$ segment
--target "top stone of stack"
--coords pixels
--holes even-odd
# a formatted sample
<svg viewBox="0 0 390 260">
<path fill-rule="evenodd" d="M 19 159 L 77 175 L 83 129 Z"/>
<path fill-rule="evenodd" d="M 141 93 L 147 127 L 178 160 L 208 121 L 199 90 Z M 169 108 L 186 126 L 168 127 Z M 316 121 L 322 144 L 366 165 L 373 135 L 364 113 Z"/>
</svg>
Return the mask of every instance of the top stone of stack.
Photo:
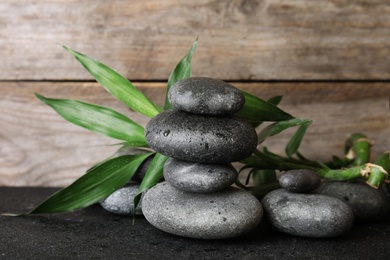
<svg viewBox="0 0 390 260">
<path fill-rule="evenodd" d="M 185 161 L 204 163 L 228 163 L 244 159 L 252 154 L 257 145 L 257 135 L 255 130 L 249 122 L 232 114 L 241 109 L 244 104 L 245 99 L 240 90 L 222 81 L 209 78 L 188 78 L 178 82 L 171 87 L 168 96 L 173 108 L 162 112 L 150 120 L 145 129 L 145 138 L 150 147 L 156 151 L 166 156 Z"/>
<path fill-rule="evenodd" d="M 176 109 L 195 114 L 218 116 L 224 116 L 233 114 L 241 109 L 245 102 L 244 96 L 240 90 L 229 84 L 220 80 L 204 77 L 192 77 L 177 82 L 169 89 L 168 98 L 173 107 Z"/>
</svg>

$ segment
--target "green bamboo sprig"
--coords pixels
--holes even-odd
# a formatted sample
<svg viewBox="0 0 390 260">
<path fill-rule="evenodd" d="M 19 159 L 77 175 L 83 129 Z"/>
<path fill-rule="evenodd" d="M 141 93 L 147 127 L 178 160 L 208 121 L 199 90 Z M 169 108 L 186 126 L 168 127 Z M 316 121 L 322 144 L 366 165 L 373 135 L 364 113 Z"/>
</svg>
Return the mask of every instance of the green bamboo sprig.
<svg viewBox="0 0 390 260">
<path fill-rule="evenodd" d="M 124 142 L 120 143 L 127 149 L 133 147 L 134 154 L 118 155 L 108 158 L 93 166 L 81 177 L 68 186 L 58 191 L 36 207 L 28 214 L 56 213 L 70 211 L 86 207 L 106 197 L 128 181 L 147 159 L 153 158 L 143 179 L 134 202 L 137 204 L 142 193 L 163 179 L 162 170 L 167 157 L 153 151 L 148 145 L 144 136 L 144 128 L 126 116 L 108 108 L 76 100 L 47 98 L 39 94 L 35 94 L 41 101 L 50 106 L 61 116 L 68 121 L 90 131 L 104 135 Z M 65 50 L 69 52 L 108 92 L 133 110 L 152 118 L 164 110 L 172 108 L 166 97 L 164 108 L 158 106 L 140 91 L 126 78 L 113 69 L 99 61 L 65 46 Z M 243 109 L 237 114 L 248 120 L 254 125 L 259 125 L 265 121 L 278 122 L 287 120 L 289 122 L 278 124 L 270 133 L 275 136 L 278 132 L 293 126 L 302 126 L 310 121 L 294 120 L 293 116 L 284 111 L 277 106 L 281 100 L 281 96 L 273 97 L 267 101 L 243 91 L 246 101 Z M 188 52 L 180 61 L 169 76 L 166 92 L 177 81 L 191 76 L 191 59 L 197 47 L 197 38 Z M 291 154 L 296 151 L 302 131 L 297 131 L 297 142 L 293 143 L 290 148 Z M 251 156 L 246 162 L 253 166 L 260 167 L 255 156 Z M 254 174 L 258 177 L 260 171 L 256 170 Z M 271 135 L 263 135 L 263 140 Z"/>
<path fill-rule="evenodd" d="M 378 189 L 381 184 L 386 182 L 389 183 L 390 161 L 390 152 L 386 152 L 380 156 L 375 162 L 374 164 L 366 164 L 367 169 L 370 173 L 370 174 L 366 183 L 374 188 Z"/>
<path fill-rule="evenodd" d="M 91 131 L 122 141 L 123 147 L 134 147 L 135 153 L 111 157 L 93 166 L 81 177 L 73 183 L 54 194 L 35 208 L 30 214 L 53 213 L 66 212 L 86 207 L 104 198 L 122 186 L 130 179 L 146 160 L 152 158 L 150 165 L 141 184 L 137 195 L 134 201 L 136 205 L 140 199 L 141 194 L 163 179 L 162 170 L 167 157 L 150 149 L 144 137 L 144 128 L 122 114 L 108 108 L 75 100 L 46 98 L 39 94 L 35 94 L 41 101 L 50 106 L 65 119 L 70 122 Z M 294 117 L 277 106 L 281 100 L 281 96 L 265 100 L 243 91 L 246 100 L 243 109 L 236 114 L 248 120 L 253 126 L 258 126 L 268 120 L 271 124 L 260 131 L 258 135 L 259 143 L 292 127 L 299 127 L 285 148 L 287 158 L 273 153 L 264 148 L 263 151 L 258 150 L 251 156 L 241 161 L 244 165 L 240 171 L 250 169 L 249 177 L 253 178 L 255 186 L 247 188 L 253 192 L 263 194 L 278 187 L 275 170 L 308 169 L 316 171 L 324 178 L 346 180 L 362 177 L 367 178 L 367 183 L 374 187 L 379 187 L 381 183 L 388 181 L 389 163 L 389 152 L 385 153 L 373 164 L 368 163 L 371 142 L 365 136 L 358 134 L 353 134 L 346 144 L 347 154 L 346 158 L 334 160 L 332 162 L 350 168 L 332 169 L 328 164 L 308 160 L 299 153 L 298 149 L 308 127 L 312 121 L 308 119 L 300 119 Z M 137 112 L 149 117 L 153 117 L 172 106 L 166 97 L 164 110 L 149 99 L 126 78 L 106 65 L 95 59 L 64 46 L 67 51 L 74 56 L 87 71 L 112 95 Z M 191 60 L 197 45 L 197 38 L 189 51 L 180 61 L 169 76 L 166 92 L 177 81 L 191 76 Z M 237 186 L 246 187 L 238 182 Z"/>
<path fill-rule="evenodd" d="M 367 179 L 366 183 L 372 187 L 378 189 L 383 183 L 388 182 L 390 162 L 388 151 L 383 154 L 373 163 L 368 162 L 361 165 L 355 166 L 353 163 L 351 166 L 337 169 L 333 169 L 329 167 L 324 163 L 306 160 L 305 158 L 296 159 L 289 157 L 285 157 L 269 152 L 267 148 L 263 148 L 263 152 L 257 149 L 254 154 L 257 157 L 252 159 L 253 161 L 250 165 L 256 169 L 269 170 L 275 170 L 285 171 L 295 169 L 307 169 L 318 173 L 322 178 L 331 180 L 346 181 L 362 178 Z M 363 155 L 358 158 L 361 163 L 368 153 L 369 146 L 365 143 L 362 149 L 359 142 L 367 142 L 365 141 L 361 141 L 354 144 L 360 146 L 360 150 L 359 155 Z M 353 134 L 354 137 L 363 135 Z"/>
<path fill-rule="evenodd" d="M 345 146 L 346 158 L 352 161 L 352 165 L 356 166 L 361 165 L 362 165 L 369 162 L 370 160 L 370 148 L 372 144 L 372 141 L 367 138 L 368 137 L 360 133 L 355 133 L 350 135 L 350 136 L 347 140 Z"/>
</svg>

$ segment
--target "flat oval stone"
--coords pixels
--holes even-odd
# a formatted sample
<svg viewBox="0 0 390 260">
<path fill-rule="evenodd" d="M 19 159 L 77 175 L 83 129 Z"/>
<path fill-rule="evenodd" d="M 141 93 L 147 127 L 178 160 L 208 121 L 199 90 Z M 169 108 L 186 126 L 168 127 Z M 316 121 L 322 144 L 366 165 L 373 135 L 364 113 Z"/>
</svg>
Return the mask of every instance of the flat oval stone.
<svg viewBox="0 0 390 260">
<path fill-rule="evenodd" d="M 222 239 L 240 236 L 248 232 L 257 226 L 261 219 L 263 213 L 261 204 L 254 196 L 242 190 L 232 187 L 218 192 L 205 194 L 184 192 L 177 189 L 172 186 L 167 182 L 163 182 L 150 189 L 145 195 L 143 201 L 143 213 L 147 220 L 155 227 L 169 233 L 186 237 L 205 239 Z"/>
<path fill-rule="evenodd" d="M 337 198 L 343 201 L 351 207 L 355 217 L 355 222 L 368 222 L 382 220 L 387 217 L 390 211 L 390 199 L 383 190 L 377 190 L 363 183 L 328 181 L 321 184 L 318 189 L 315 190 L 316 193 L 323 194 Z"/>
<path fill-rule="evenodd" d="M 353 224 L 354 216 L 352 211 L 349 206 L 340 200 L 332 197 L 318 194 L 304 194 L 292 193 L 282 189 L 278 189 L 269 193 L 263 198 L 262 203 L 265 212 L 269 218 L 273 226 L 279 231 L 293 235 L 308 237 L 333 237 L 341 235 L 348 231 Z"/>
<path fill-rule="evenodd" d="M 315 172 L 309 170 L 301 169 L 299 170 L 293 170 L 287 171 L 280 176 L 279 180 L 279 184 L 280 182 L 281 187 L 291 192 L 300 193 L 307 192 L 315 189 L 319 185 L 321 181 L 321 177 Z"/>
<path fill-rule="evenodd" d="M 257 147 L 257 135 L 253 127 L 246 121 L 237 117 L 215 117 L 191 114 L 186 112 L 175 110 L 166 110 L 150 120 L 145 129 L 145 134 L 148 144 L 156 151 L 169 157 L 188 161 L 210 163 L 227 163 L 241 160 L 251 155 Z"/>
<path fill-rule="evenodd" d="M 115 191 L 110 195 L 106 198 L 100 201 L 100 205 L 106 210 L 112 213 L 120 215 L 124 215 L 133 216 L 133 209 L 134 205 L 133 201 L 138 191 L 139 184 L 135 183 L 129 183 Z M 136 208 L 135 215 L 142 215 L 142 198 Z"/>
<path fill-rule="evenodd" d="M 235 87 L 223 81 L 211 78 L 201 77 L 194 77 L 177 81 L 170 89 L 167 97 L 174 108 L 196 114 L 213 115 L 227 115 L 232 114 L 238 111 L 243 107 L 245 100 L 243 93 Z"/>
<path fill-rule="evenodd" d="M 235 181 L 238 175 L 236 169 L 230 164 L 214 164 L 196 163 L 170 158 L 169 157 L 164 167 L 164 176 L 165 180 L 175 187 L 183 191 L 201 193 L 215 192 L 226 188 L 232 185 Z"/>
</svg>

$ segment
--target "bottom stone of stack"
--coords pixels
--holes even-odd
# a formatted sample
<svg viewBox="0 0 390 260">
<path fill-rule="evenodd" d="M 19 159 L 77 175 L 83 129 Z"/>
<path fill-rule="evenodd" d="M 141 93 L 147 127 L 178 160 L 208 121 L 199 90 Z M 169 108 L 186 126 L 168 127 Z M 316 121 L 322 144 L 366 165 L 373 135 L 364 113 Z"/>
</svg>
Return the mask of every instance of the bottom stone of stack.
<svg viewBox="0 0 390 260">
<path fill-rule="evenodd" d="M 252 195 L 245 191 L 232 187 L 218 192 L 205 194 L 185 192 L 175 188 L 167 182 L 163 182 L 150 189 L 144 196 L 143 201 L 143 213 L 147 220 L 154 226 L 159 229 L 172 234 L 187 237 L 203 239 L 223 239 L 235 237 L 242 235 L 250 231 L 260 223 L 263 214 L 263 210 L 259 201 Z"/>
</svg>

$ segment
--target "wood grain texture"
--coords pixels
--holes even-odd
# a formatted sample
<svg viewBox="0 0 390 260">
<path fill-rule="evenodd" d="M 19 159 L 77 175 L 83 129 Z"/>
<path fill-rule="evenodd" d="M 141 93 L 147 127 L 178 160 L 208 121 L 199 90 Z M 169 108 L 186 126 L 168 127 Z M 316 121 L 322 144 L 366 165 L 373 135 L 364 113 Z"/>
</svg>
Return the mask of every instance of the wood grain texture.
<svg viewBox="0 0 390 260">
<path fill-rule="evenodd" d="M 89 167 L 114 153 L 117 147 L 110 146 L 118 141 L 95 134 L 66 122 L 49 107 L 41 103 L 32 93 L 37 92 L 48 97 L 77 99 L 113 108 L 143 125 L 147 123 L 149 119 L 132 112 L 124 105 L 112 97 L 96 83 L 71 82 L 67 83 L 35 82 L 2 82 L 0 88 L 0 185 L 11 186 L 63 186 L 70 183 L 85 172 Z M 355 132 L 365 133 L 374 142 L 373 155 L 374 160 L 382 151 L 390 150 L 389 136 L 390 122 L 389 103 L 390 83 L 385 83 L 233 83 L 238 87 L 257 95 L 265 99 L 277 95 L 284 95 L 281 107 L 297 117 L 314 119 L 314 122 L 303 142 L 301 152 L 312 159 L 327 160 L 334 154 L 341 156 L 343 152 L 344 141 L 349 134 Z M 164 103 L 165 83 L 133 83 L 160 106 Z M 274 137 L 266 141 L 265 145 L 277 153 L 283 153 L 284 147 L 291 135 L 291 131 Z"/>
<path fill-rule="evenodd" d="M 145 80 L 166 79 L 176 63 L 186 54 L 196 36 L 200 37 L 198 50 L 194 58 L 194 75 L 210 76 L 227 80 L 364 80 L 390 80 L 390 3 L 386 0 L 332 0 L 326 1 L 314 0 L 243 0 L 221 1 L 210 0 L 188 1 L 181 0 L 95 1 L 26 1 L 2 0 L 0 6 L 0 80 L 81 79 L 91 78 L 58 44 L 64 44 L 100 60 L 132 79 Z"/>
</svg>

